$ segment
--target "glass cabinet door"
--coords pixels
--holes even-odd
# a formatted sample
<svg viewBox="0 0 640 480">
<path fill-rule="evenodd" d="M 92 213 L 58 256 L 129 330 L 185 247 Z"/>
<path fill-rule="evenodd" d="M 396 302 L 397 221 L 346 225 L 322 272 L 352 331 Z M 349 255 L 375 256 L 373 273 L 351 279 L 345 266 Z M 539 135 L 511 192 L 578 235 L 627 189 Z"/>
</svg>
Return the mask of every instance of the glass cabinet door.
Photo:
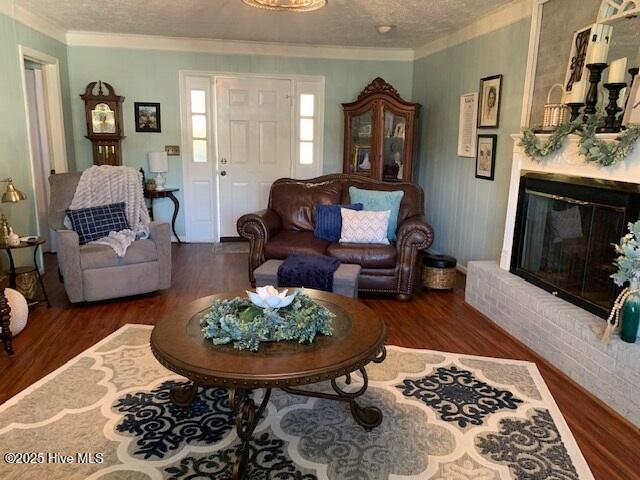
<svg viewBox="0 0 640 480">
<path fill-rule="evenodd" d="M 349 173 L 367 176 L 372 176 L 374 158 L 372 149 L 373 141 L 374 115 L 374 110 L 370 109 L 362 113 L 350 116 L 349 135 L 349 142 L 350 162 Z"/>
<path fill-rule="evenodd" d="M 385 105 L 383 109 L 382 153 L 382 180 L 387 181 L 402 181 L 404 170 L 403 166 L 406 159 L 406 148 L 405 135 L 407 127 L 407 116 L 395 113 Z"/>
</svg>

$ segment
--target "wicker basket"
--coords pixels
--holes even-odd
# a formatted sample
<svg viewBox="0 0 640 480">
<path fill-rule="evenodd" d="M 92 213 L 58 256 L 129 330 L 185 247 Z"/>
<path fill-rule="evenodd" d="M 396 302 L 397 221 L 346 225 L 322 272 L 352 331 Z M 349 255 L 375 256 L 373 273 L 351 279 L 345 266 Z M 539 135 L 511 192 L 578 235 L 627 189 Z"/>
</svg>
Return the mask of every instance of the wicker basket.
<svg viewBox="0 0 640 480">
<path fill-rule="evenodd" d="M 551 95 L 556 88 L 560 88 L 561 96 L 564 91 L 562 84 L 554 84 L 548 92 L 547 101 L 544 107 L 544 113 L 542 130 L 549 131 L 553 131 L 560 125 L 567 122 L 569 119 L 569 110 L 568 106 L 562 103 L 551 103 Z"/>
<path fill-rule="evenodd" d="M 456 277 L 456 268 L 457 262 L 455 258 L 449 256 L 441 255 L 425 254 L 423 260 L 423 268 L 422 277 L 423 285 L 427 288 L 435 290 L 451 290 L 455 287 Z"/>
</svg>

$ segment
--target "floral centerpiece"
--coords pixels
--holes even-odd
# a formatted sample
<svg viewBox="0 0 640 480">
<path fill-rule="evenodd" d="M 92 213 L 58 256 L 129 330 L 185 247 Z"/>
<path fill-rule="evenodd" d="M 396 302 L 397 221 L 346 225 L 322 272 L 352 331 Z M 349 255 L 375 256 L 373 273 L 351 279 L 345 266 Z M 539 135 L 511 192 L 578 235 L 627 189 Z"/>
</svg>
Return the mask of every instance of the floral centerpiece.
<svg viewBox="0 0 640 480">
<path fill-rule="evenodd" d="M 620 244 L 615 245 L 617 256 L 613 264 L 617 267 L 617 272 L 611 275 L 617 286 L 623 287 L 627 282 L 630 286 L 622 290 L 615 303 L 607 322 L 608 323 L 603 340 L 608 341 L 611 331 L 619 326 L 621 327 L 621 338 L 625 341 L 632 343 L 636 341 L 640 324 L 640 221 L 628 224 L 629 233 L 621 238 Z"/>
<path fill-rule="evenodd" d="M 235 349 L 257 351 L 261 341 L 296 341 L 300 343 L 312 343 L 317 333 L 330 336 L 333 332 L 333 319 L 335 315 L 325 307 L 315 301 L 301 290 L 288 295 L 288 289 L 281 292 L 271 286 L 257 288 L 255 293 L 247 291 L 248 298 L 237 297 L 233 299 L 216 300 L 209 311 L 200 319 L 203 336 L 217 345 L 232 343 Z"/>
</svg>

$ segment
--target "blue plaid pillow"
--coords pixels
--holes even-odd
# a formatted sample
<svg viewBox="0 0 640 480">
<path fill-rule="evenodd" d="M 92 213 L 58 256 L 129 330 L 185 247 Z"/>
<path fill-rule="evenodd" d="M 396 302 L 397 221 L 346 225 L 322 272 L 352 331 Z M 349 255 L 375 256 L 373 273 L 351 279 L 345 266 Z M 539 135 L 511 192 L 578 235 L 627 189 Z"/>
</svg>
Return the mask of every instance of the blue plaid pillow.
<svg viewBox="0 0 640 480">
<path fill-rule="evenodd" d="M 333 242 L 339 241 L 341 235 L 342 225 L 341 208 L 345 208 L 358 211 L 363 210 L 363 205 L 359 203 L 355 204 L 347 205 L 328 205 L 316 204 L 316 223 L 314 231 L 314 236 L 318 238 Z"/>
<path fill-rule="evenodd" d="M 111 231 L 116 232 L 130 228 L 125 213 L 125 202 L 121 202 L 102 206 L 73 210 L 66 210 L 74 231 L 78 234 L 80 245 L 108 236 Z"/>
</svg>

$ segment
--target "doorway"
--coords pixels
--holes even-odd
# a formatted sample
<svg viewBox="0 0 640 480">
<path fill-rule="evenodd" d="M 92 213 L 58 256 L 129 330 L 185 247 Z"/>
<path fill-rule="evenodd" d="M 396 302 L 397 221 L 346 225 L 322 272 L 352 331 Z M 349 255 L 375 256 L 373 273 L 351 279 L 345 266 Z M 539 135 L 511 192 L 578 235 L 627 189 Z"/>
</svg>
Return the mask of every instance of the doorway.
<svg viewBox="0 0 640 480">
<path fill-rule="evenodd" d="M 215 84 L 216 112 L 216 135 L 218 147 L 220 238 L 237 237 L 236 222 L 240 216 L 266 208 L 271 184 L 277 179 L 291 175 L 291 115 L 292 105 L 291 82 L 285 79 L 243 78 L 217 78 Z"/>
<path fill-rule="evenodd" d="M 22 79 L 28 135 L 28 147 L 30 158 L 38 234 L 48 242 L 44 245 L 47 251 L 56 252 L 55 234 L 53 236 L 48 224 L 49 188 L 48 176 L 52 173 L 63 173 L 68 171 L 60 79 L 58 59 L 24 46 L 19 45 L 19 54 L 22 67 Z"/>
<path fill-rule="evenodd" d="M 274 76 L 243 74 L 224 74 L 189 72 L 180 72 L 182 119 L 182 137 L 186 239 L 190 242 L 216 242 L 222 239 L 237 237 L 236 222 L 241 215 L 267 208 L 271 183 L 281 177 L 311 178 L 322 174 L 322 156 L 324 105 L 324 78 L 303 76 Z"/>
<path fill-rule="evenodd" d="M 43 80 L 42 65 L 25 59 L 24 65 L 25 93 L 27 108 L 27 116 L 29 128 L 28 134 L 31 147 L 31 154 L 36 208 L 39 234 L 48 242 L 42 246 L 43 251 L 50 251 L 52 247 L 50 230 L 47 218 L 49 199 L 48 175 L 52 172 L 50 156 L 49 136 L 47 124 Z"/>
</svg>

